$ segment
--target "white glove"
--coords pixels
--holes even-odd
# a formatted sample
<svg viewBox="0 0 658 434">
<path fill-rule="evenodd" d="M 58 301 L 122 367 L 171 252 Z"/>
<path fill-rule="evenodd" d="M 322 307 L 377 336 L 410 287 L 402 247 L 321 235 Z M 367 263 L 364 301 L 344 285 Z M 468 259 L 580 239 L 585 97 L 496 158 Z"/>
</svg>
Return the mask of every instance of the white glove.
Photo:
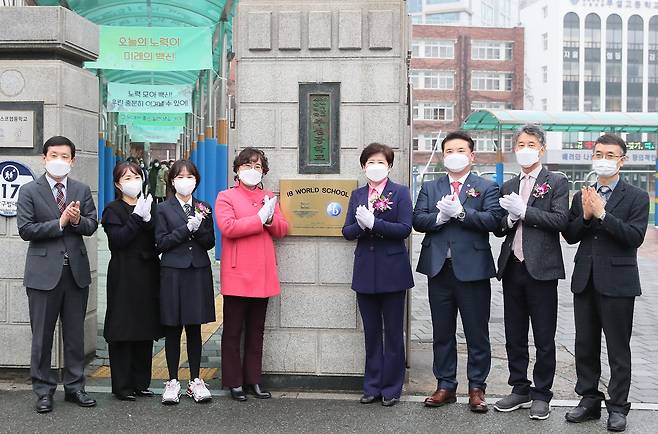
<svg viewBox="0 0 658 434">
<path fill-rule="evenodd" d="M 524 218 L 525 216 L 527 206 L 524 202 L 522 198 L 516 193 L 511 193 L 500 198 L 499 201 L 500 206 L 508 212 L 512 220 L 517 220 L 520 218 Z"/>
<path fill-rule="evenodd" d="M 440 211 L 437 215 L 436 223 L 440 225 L 447 223 L 450 220 L 450 216 L 445 214 L 445 212 L 441 212 L 441 210 L 439 204 L 448 197 L 448 201 L 453 196 L 449 195 L 445 195 L 441 200 L 437 201 L 436 206 L 436 208 Z"/>
<path fill-rule="evenodd" d="M 458 200 L 453 200 L 453 196 L 447 196 L 437 203 L 437 207 L 439 208 L 440 214 L 444 214 L 450 218 L 456 218 L 463 210 L 462 203 Z"/>
<path fill-rule="evenodd" d="M 258 216 L 260 217 L 262 224 L 264 224 L 268 221 L 270 214 L 270 200 L 268 196 L 266 195 L 263 200 L 263 205 L 259 211 L 258 212 Z"/>
<path fill-rule="evenodd" d="M 369 229 L 372 229 L 374 225 L 375 219 L 373 212 L 369 210 L 369 209 L 362 205 L 362 206 L 358 207 L 356 213 L 357 219 L 361 219 L 364 226 Z"/>
<path fill-rule="evenodd" d="M 196 213 L 194 217 L 189 217 L 188 220 L 187 226 L 190 232 L 194 233 L 198 230 L 200 226 L 203 219 L 203 217 L 200 213 Z"/>
<path fill-rule="evenodd" d="M 267 220 L 266 221 L 271 221 L 275 212 L 277 200 L 278 199 L 277 196 L 273 196 L 272 199 L 270 199 L 268 203 L 270 207 Z"/>
<path fill-rule="evenodd" d="M 357 208 L 355 214 L 355 216 L 357 223 L 362 230 L 366 229 L 365 219 L 364 221 L 363 214 L 361 208 L 365 208 L 364 204 L 359 206 Z"/>
<path fill-rule="evenodd" d="M 137 200 L 133 213 L 138 215 L 142 220 L 146 222 L 150 221 L 151 217 L 151 207 L 153 199 L 150 194 L 145 198 L 141 195 Z"/>
</svg>

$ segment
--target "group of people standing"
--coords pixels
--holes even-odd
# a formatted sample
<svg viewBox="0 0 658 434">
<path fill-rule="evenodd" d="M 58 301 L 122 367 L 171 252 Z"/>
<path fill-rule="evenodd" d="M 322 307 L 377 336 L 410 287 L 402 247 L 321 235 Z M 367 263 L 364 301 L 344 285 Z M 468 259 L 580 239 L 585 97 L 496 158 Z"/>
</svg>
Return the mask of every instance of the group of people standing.
<svg viewBox="0 0 658 434">
<path fill-rule="evenodd" d="M 179 375 L 182 330 L 185 330 L 190 379 L 185 393 L 196 402 L 211 401 L 211 395 L 200 374 L 202 325 L 216 320 L 214 280 L 208 251 L 215 246 L 215 226 L 211 205 L 192 196 L 201 179 L 197 168 L 189 160 L 177 160 L 168 170 L 166 187 L 176 194 L 156 205 L 151 194 L 143 194 L 144 174 L 141 165 L 128 161 L 117 164 L 113 172 L 116 199 L 105 207 L 101 222 L 106 233 L 111 254 L 107 276 L 107 309 L 103 334 L 108 343 L 113 395 L 126 402 L 155 394 L 150 390 L 153 341 L 164 337 L 169 377 L 162 396 L 162 404 L 177 404 L 182 393 Z M 96 406 L 96 401 L 86 393 L 84 371 L 84 323 L 91 274 L 83 236 L 90 236 L 97 230 L 98 222 L 90 188 L 68 176 L 75 163 L 75 145 L 66 137 L 54 136 L 43 145 L 45 174 L 22 188 L 19 196 L 17 222 L 20 236 L 29 243 L 24 282 L 27 289 L 32 331 L 31 373 L 33 389 L 38 398 L 34 409 L 40 413 L 52 412 L 57 380 L 51 368 L 51 353 L 56 320 L 60 318 L 63 326 L 65 399 L 84 407 Z M 215 206 L 216 223 L 222 233 L 222 263 L 226 264 L 220 271 L 224 324 L 222 339 L 222 380 L 235 400 L 245 401 L 248 393 L 263 400 L 272 396 L 260 385 L 264 326 L 268 299 L 280 292 L 272 239 L 285 236 L 288 227 L 273 193 L 262 188 L 262 176 L 270 170 L 264 153 L 254 148 L 245 148 L 234 159 L 235 187 L 219 193 Z M 243 328 L 245 333 L 243 358 L 240 353 Z"/>
<path fill-rule="evenodd" d="M 571 423 L 600 418 L 603 393 L 599 391 L 601 331 L 606 337 L 611 371 L 607 402 L 609 430 L 625 430 L 631 369 L 630 343 L 635 296 L 641 295 L 636 250 L 643 242 L 648 222 L 649 200 L 647 193 L 623 181 L 618 174 L 626 157 L 626 143 L 610 133 L 597 139 L 591 160 L 598 180 L 575 194 L 570 209 L 568 179 L 543 167 L 540 160 L 546 149 L 544 131 L 537 125 L 525 125 L 514 135 L 514 151 L 522 172 L 500 186 L 471 172 L 475 156 L 473 139 L 463 131 L 450 132 L 440 143 L 447 175 L 423 184 L 414 208 L 408 187 L 388 178 L 395 158 L 391 147 L 374 142 L 363 149 L 359 161 L 368 184 L 352 192 L 342 232 L 346 240 L 356 240 L 352 285 L 363 321 L 366 356 L 362 403 L 392 406 L 400 400 L 405 374 L 403 327 L 406 292 L 415 285 L 405 241 L 413 229 L 424 234 L 417 271 L 428 276 L 428 291 L 433 327 L 433 369 L 438 389 L 424 403 L 431 408 L 456 402 L 457 376 L 456 316 L 460 314 L 468 348 L 467 372 L 470 410 L 481 414 L 489 409 L 484 395 L 492 358 L 488 330 L 492 276 L 502 280 L 510 393 L 493 405 L 501 413 L 528 407 L 530 419 L 548 419 L 556 361 L 557 283 L 565 277 L 559 234 L 570 244 L 579 243 L 572 280 L 576 333 L 577 392 L 582 398 L 579 405 L 565 415 Z M 185 329 L 190 376 L 186 394 L 199 403 L 212 398 L 200 374 L 202 324 L 215 321 L 215 290 L 208 252 L 215 244 L 212 206 L 192 196 L 201 179 L 192 161 L 178 160 L 167 169 L 166 187 L 176 194 L 156 205 L 151 194 L 143 194 L 144 172 L 134 161 L 117 164 L 113 176 L 117 199 L 106 206 L 101 221 L 107 235 L 111 255 L 107 278 L 107 311 L 104 332 L 109 348 L 113 392 L 120 400 L 135 401 L 137 396 L 150 396 L 152 341 L 164 337 L 169 377 L 162 398 L 162 404 L 178 404 L 182 389 L 178 380 L 182 333 Z M 83 328 L 90 275 L 84 236 L 91 236 L 97 228 L 96 211 L 89 187 L 67 177 L 75 160 L 75 145 L 59 135 L 48 140 L 43 147 L 46 174 L 21 188 L 18 204 L 19 235 L 29 242 L 25 276 L 33 335 L 31 373 L 37 412 L 50 412 L 57 381 L 50 370 L 53 333 L 58 316 L 62 317 L 65 360 L 64 383 L 66 399 L 82 406 L 96 405 L 84 390 L 84 361 Z M 264 327 L 268 299 L 280 293 L 273 240 L 283 238 L 289 230 L 273 193 L 263 188 L 262 179 L 270 169 L 264 152 L 246 147 L 234 159 L 235 186 L 218 194 L 213 215 L 221 232 L 221 291 L 223 297 L 222 382 L 235 400 L 272 397 L 260 386 Z M 528 379 L 528 332 L 531 323 L 536 351 L 532 382 Z M 488 234 L 504 238 L 496 270 Z M 239 355 L 244 330 L 243 358 Z"/>
<path fill-rule="evenodd" d="M 393 151 L 387 145 L 371 144 L 363 150 L 360 161 L 369 184 L 352 193 L 342 234 L 349 240 L 356 240 L 352 288 L 356 291 L 365 333 L 366 363 L 362 402 L 393 406 L 400 398 L 404 376 L 403 316 L 406 290 L 414 286 L 405 241 L 412 229 L 425 234 L 416 271 L 426 275 L 433 328 L 433 371 L 437 381 L 436 391 L 423 402 L 426 407 L 439 407 L 456 402 L 457 370 L 456 319 L 460 314 L 467 345 L 468 406 L 472 412 L 483 413 L 489 410 L 485 395 L 491 363 L 489 329 L 492 276 L 502 280 L 506 345 L 511 393 L 493 404 L 500 413 L 529 408 L 530 419 L 543 420 L 549 418 L 556 364 L 555 339 L 558 303 L 557 280 L 566 278 L 559 235 L 570 244 L 579 243 L 571 284 L 576 328 L 575 351 L 577 376 L 576 391 L 582 398 L 578 406 L 566 413 L 566 420 L 575 423 L 601 418 L 601 402 L 606 396 L 598 389 L 601 372 L 601 332 L 605 335 L 611 372 L 606 403 L 609 431 L 625 431 L 631 375 L 630 344 L 635 297 L 641 294 L 636 250 L 643 242 L 648 222 L 649 194 L 621 180 L 619 172 L 626 158 L 626 143 L 618 136 L 606 134 L 597 139 L 591 161 L 598 180 L 575 193 L 570 208 L 568 179 L 543 167 L 540 160 L 546 149 L 544 130 L 538 125 L 524 125 L 514 136 L 514 153 L 522 171 L 501 186 L 472 172 L 475 141 L 463 131 L 450 132 L 440 143 L 447 175 L 423 184 L 413 210 L 408 188 L 394 183 L 387 177 L 393 164 Z M 504 238 L 496 270 L 489 240 L 489 233 Z M 536 353 L 531 382 L 528 376 L 529 355 L 528 334 L 531 323 Z"/>
</svg>

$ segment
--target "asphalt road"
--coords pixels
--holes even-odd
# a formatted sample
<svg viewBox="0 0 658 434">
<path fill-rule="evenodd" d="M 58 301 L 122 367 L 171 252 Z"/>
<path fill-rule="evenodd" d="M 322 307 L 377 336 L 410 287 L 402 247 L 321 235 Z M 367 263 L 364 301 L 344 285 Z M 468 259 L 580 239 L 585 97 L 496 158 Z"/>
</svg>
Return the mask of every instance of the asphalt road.
<svg viewBox="0 0 658 434">
<path fill-rule="evenodd" d="M 81 408 L 63 401 L 63 392 L 58 392 L 55 397 L 55 411 L 47 414 L 36 414 L 32 409 L 34 395 L 28 391 L 0 391 L 0 433 L 60 433 L 69 432 L 90 433 L 121 432 L 160 433 L 183 432 L 219 432 L 242 433 L 252 432 L 373 433 L 377 432 L 406 433 L 548 433 L 605 433 L 606 415 L 600 420 L 577 425 L 567 423 L 563 417 L 568 408 L 555 408 L 547 421 L 531 421 L 524 410 L 504 415 L 493 411 L 480 416 L 469 412 L 465 404 L 455 404 L 439 409 L 424 408 L 419 402 L 402 402 L 391 409 L 377 405 L 361 405 L 353 399 L 321 399 L 277 398 L 265 401 L 251 399 L 245 403 L 238 403 L 225 396 L 216 397 L 209 404 L 197 404 L 184 397 L 179 405 L 166 407 L 160 404 L 159 397 L 141 399 L 132 403 L 120 402 L 107 393 L 93 393 L 99 404 L 96 408 Z M 658 429 L 658 411 L 632 410 L 629 416 L 628 433 L 656 433 Z"/>
</svg>

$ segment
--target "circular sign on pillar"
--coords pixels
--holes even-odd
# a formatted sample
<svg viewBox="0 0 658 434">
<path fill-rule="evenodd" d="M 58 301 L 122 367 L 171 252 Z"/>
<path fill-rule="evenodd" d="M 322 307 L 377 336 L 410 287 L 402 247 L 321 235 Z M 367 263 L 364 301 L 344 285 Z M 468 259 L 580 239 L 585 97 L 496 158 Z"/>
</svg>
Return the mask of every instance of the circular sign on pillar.
<svg viewBox="0 0 658 434">
<path fill-rule="evenodd" d="M 20 163 L 13 161 L 2 161 L 0 164 L 0 215 L 6 217 L 14 217 L 17 213 L 17 202 L 20 189 L 23 185 L 35 179 L 33 174 L 28 167 Z"/>
</svg>

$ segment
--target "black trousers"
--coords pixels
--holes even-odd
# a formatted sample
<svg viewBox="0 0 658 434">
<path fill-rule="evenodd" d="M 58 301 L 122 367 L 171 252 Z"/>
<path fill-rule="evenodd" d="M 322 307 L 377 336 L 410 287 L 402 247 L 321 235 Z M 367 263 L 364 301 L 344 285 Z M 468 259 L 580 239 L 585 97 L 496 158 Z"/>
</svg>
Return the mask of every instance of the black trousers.
<svg viewBox="0 0 658 434">
<path fill-rule="evenodd" d="M 447 262 L 437 276 L 428 279 L 429 302 L 431 311 L 433 334 L 433 371 L 439 387 L 454 391 L 458 384 L 456 377 L 457 369 L 456 316 L 460 314 L 467 343 L 468 358 L 467 363 L 467 375 L 470 389 L 475 388 L 486 389 L 486 379 L 489 373 L 491 364 L 491 353 L 488 324 L 490 316 L 490 306 L 491 292 L 489 279 L 470 282 L 464 282 L 457 279 L 452 268 L 451 260 Z"/>
<path fill-rule="evenodd" d="M 31 363 L 30 371 L 33 390 L 38 396 L 51 395 L 55 392 L 57 385 L 56 373 L 51 370 L 51 360 L 54 332 L 58 317 L 61 319 L 64 356 L 64 371 L 63 378 L 65 393 L 73 393 L 83 389 L 85 384 L 84 367 L 84 323 L 86 312 L 89 289 L 88 287 L 81 288 L 77 286 L 69 266 L 63 266 L 61 279 L 54 289 L 47 291 L 27 288 L 30 322 L 32 332 Z"/>
<path fill-rule="evenodd" d="M 574 309 L 576 334 L 575 351 L 577 381 L 575 392 L 582 396 L 581 405 L 588 407 L 598 406 L 605 396 L 598 388 L 601 372 L 601 331 L 605 336 L 611 376 L 608 386 L 608 392 L 610 399 L 605 402 L 609 412 L 613 411 L 628 414 L 631 404 L 627 401 L 631 382 L 631 354 L 630 343 L 632 328 L 635 297 L 612 297 L 603 295 L 596 291 L 591 278 L 583 293 L 574 294 Z"/>
<path fill-rule="evenodd" d="M 529 275 L 524 262 L 509 261 L 502 281 L 504 300 L 504 320 L 509 373 L 508 384 L 513 387 L 512 392 L 523 395 L 530 395 L 530 399 L 548 402 L 553 398 L 552 388 L 556 367 L 556 355 L 555 338 L 557 319 L 557 280 L 542 281 L 536 280 Z M 533 373 L 534 386 L 531 386 L 527 373 L 529 361 L 528 336 L 530 322 L 531 323 L 536 351 L 536 357 Z"/>
<path fill-rule="evenodd" d="M 142 391 L 149 388 L 151 381 L 152 355 L 153 341 L 113 341 L 108 343 L 112 385 L 112 393 L 126 395 L 136 391 Z"/>
<path fill-rule="evenodd" d="M 223 306 L 224 318 L 221 346 L 221 360 L 222 382 L 225 387 L 235 388 L 245 384 L 260 384 L 261 380 L 264 326 L 269 298 L 254 298 L 234 296 L 224 296 L 224 302 Z M 242 363 L 240 358 L 241 336 L 244 324 L 245 329 L 244 346 L 244 357 Z"/>
</svg>

